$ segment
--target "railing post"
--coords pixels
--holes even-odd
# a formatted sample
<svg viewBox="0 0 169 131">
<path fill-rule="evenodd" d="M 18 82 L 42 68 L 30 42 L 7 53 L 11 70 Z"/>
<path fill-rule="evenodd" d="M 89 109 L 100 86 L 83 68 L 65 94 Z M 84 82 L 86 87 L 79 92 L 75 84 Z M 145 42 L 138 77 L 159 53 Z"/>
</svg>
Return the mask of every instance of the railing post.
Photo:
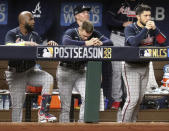
<svg viewBox="0 0 169 131">
<path fill-rule="evenodd" d="M 102 62 L 90 61 L 89 61 L 87 66 L 86 83 L 86 95 L 85 108 L 84 121 L 88 123 L 89 122 L 98 122 L 99 118 L 100 97 L 101 75 Z"/>
</svg>

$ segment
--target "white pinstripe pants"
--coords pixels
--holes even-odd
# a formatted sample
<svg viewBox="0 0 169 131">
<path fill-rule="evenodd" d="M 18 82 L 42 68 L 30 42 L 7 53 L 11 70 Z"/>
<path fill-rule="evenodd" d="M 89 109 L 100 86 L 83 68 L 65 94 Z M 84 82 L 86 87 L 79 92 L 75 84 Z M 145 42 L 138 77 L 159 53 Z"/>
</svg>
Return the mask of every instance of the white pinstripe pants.
<svg viewBox="0 0 169 131">
<path fill-rule="evenodd" d="M 53 76 L 52 76 L 48 73 L 42 70 L 36 69 L 32 68 L 34 69 L 27 70 L 26 72 L 18 73 L 9 71 L 5 71 L 6 77 L 7 82 L 8 82 L 10 94 L 11 95 L 12 107 L 12 122 L 22 122 L 22 110 L 25 99 L 26 85 L 37 86 L 43 86 L 41 95 L 46 94 L 51 94 L 53 89 Z"/>
<path fill-rule="evenodd" d="M 126 101 L 123 107 L 122 112 L 122 122 L 135 122 L 137 119 L 138 112 L 139 110 L 140 104 L 142 101 L 144 94 L 146 90 L 147 82 L 148 84 L 149 70 L 149 64 L 142 65 L 138 64 L 134 65 L 126 63 L 123 66 L 123 70 L 125 71 L 122 71 L 123 75 L 123 78 L 126 86 L 127 96 Z"/>
<path fill-rule="evenodd" d="M 72 91 L 74 87 L 76 91 L 80 93 L 81 97 L 81 103 L 82 101 L 80 108 L 79 118 L 79 122 L 83 122 L 84 120 L 84 115 L 85 97 L 86 79 L 86 72 L 84 69 L 83 71 L 75 70 L 59 66 L 58 65 L 57 73 L 56 71 L 56 76 L 58 83 L 60 97 L 61 103 L 61 113 L 59 119 L 60 122 L 70 122 L 70 117 L 69 119 L 70 111 L 71 101 Z"/>
</svg>

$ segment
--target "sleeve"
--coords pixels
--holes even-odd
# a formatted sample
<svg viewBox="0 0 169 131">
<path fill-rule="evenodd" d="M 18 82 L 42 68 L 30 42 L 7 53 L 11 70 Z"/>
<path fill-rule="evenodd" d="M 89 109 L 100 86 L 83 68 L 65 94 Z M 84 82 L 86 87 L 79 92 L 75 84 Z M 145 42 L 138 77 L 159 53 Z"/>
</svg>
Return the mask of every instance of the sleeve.
<svg viewBox="0 0 169 131">
<path fill-rule="evenodd" d="M 5 37 L 5 44 L 10 43 L 15 43 L 16 40 L 15 35 L 12 31 L 8 31 Z"/>
<path fill-rule="evenodd" d="M 160 29 L 156 27 L 155 34 L 156 41 L 159 45 L 163 45 L 164 44 L 165 45 L 167 40 L 166 36 L 159 30 Z"/>
<path fill-rule="evenodd" d="M 73 30 L 75 29 L 68 29 L 65 33 L 62 40 L 62 44 L 65 45 L 74 45 L 81 46 L 85 45 L 85 41 L 81 41 L 75 40 L 73 38 L 74 33 Z"/>
<path fill-rule="evenodd" d="M 94 37 L 98 38 L 103 44 L 103 46 L 113 46 L 113 42 L 105 36 L 103 35 L 98 31 L 94 31 Z"/>
<path fill-rule="evenodd" d="M 124 31 L 125 35 L 125 40 L 127 41 L 125 41 L 127 45 L 133 46 L 136 47 L 140 46 L 141 41 L 145 38 L 147 33 L 148 33 L 148 29 L 144 28 L 137 34 L 136 33 L 134 29 L 131 25 L 130 25 L 126 27 Z"/>
<path fill-rule="evenodd" d="M 5 37 L 5 45 L 12 46 L 25 46 L 25 42 L 20 42 L 16 43 L 16 34 L 14 32 L 10 31 L 8 31 Z"/>
</svg>

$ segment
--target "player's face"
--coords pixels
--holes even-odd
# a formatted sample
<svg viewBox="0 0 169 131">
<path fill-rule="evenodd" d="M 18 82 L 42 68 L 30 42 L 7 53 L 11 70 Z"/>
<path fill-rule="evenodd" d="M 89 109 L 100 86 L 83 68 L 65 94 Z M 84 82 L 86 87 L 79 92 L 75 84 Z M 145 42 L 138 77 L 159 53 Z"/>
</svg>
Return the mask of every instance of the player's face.
<svg viewBox="0 0 169 131">
<path fill-rule="evenodd" d="M 84 21 L 89 20 L 89 11 L 84 11 L 80 13 L 79 13 L 75 16 L 77 21 L 83 22 Z"/>
<path fill-rule="evenodd" d="M 145 26 L 147 22 L 151 20 L 151 12 L 149 11 L 143 11 L 143 13 L 137 16 L 138 19 L 143 26 Z"/>
<path fill-rule="evenodd" d="M 89 37 L 93 34 L 91 33 L 87 33 L 85 30 L 81 29 L 79 33 L 81 38 L 81 39 L 85 41 L 89 39 Z"/>
<path fill-rule="evenodd" d="M 28 31 L 32 31 L 34 29 L 34 25 L 35 23 L 34 18 L 32 14 L 28 14 L 27 19 L 25 21 L 25 27 Z"/>
</svg>

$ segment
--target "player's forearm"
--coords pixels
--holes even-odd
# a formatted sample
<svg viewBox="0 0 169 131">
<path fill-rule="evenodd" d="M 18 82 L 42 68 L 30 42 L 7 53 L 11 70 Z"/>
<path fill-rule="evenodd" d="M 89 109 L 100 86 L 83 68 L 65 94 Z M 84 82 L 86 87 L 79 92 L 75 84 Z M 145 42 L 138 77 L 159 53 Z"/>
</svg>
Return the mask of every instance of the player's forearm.
<svg viewBox="0 0 169 131">
<path fill-rule="evenodd" d="M 102 41 L 104 47 L 105 46 L 113 46 L 113 44 L 111 40 L 107 39 L 107 40 Z"/>
<path fill-rule="evenodd" d="M 144 29 L 140 30 L 142 31 L 135 35 L 126 35 L 131 33 L 126 32 L 128 33 L 126 33 L 124 34 L 128 37 L 126 37 L 126 42 L 130 44 L 129 45 L 136 47 L 140 46 L 141 41 L 144 39 L 148 31 L 145 27 Z"/>
<path fill-rule="evenodd" d="M 75 45 L 80 46 L 85 45 L 85 41 L 80 41 L 69 39 L 71 38 L 64 37 L 62 43 L 64 45 Z"/>
<path fill-rule="evenodd" d="M 113 42 L 109 39 L 103 35 L 102 35 L 100 39 L 100 40 L 103 44 L 103 46 L 113 46 Z"/>
</svg>

